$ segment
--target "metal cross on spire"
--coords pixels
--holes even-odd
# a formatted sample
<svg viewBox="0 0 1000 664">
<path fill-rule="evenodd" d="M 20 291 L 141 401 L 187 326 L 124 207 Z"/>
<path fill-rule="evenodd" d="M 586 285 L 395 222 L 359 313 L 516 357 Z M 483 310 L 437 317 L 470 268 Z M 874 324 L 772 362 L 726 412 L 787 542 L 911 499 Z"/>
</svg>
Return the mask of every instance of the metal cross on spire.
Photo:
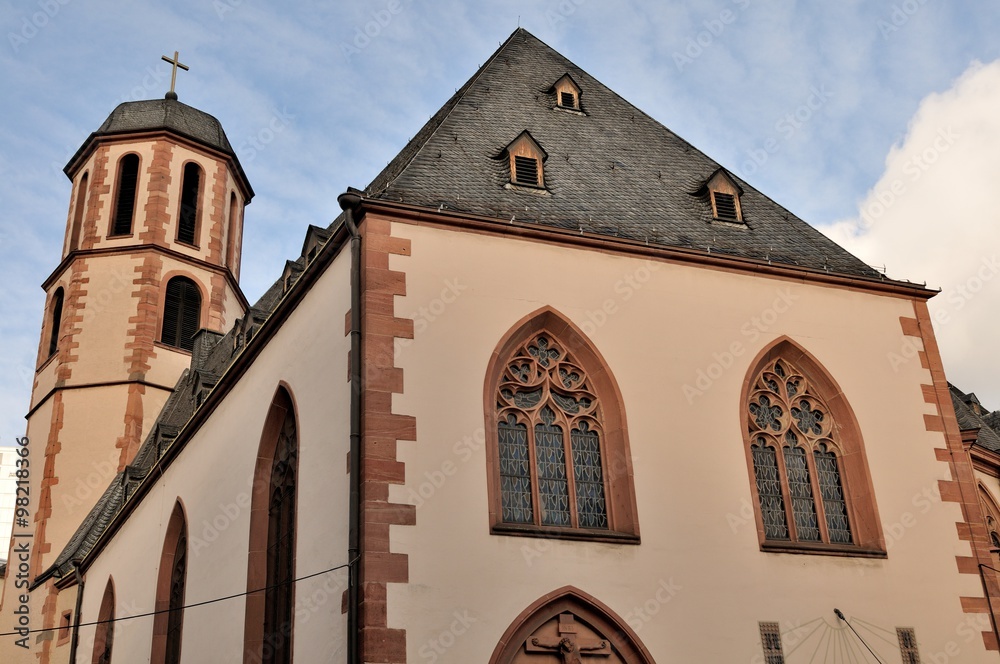
<svg viewBox="0 0 1000 664">
<path fill-rule="evenodd" d="M 178 68 L 188 71 L 189 67 L 179 62 L 179 52 L 175 51 L 172 59 L 166 56 L 161 56 L 161 59 L 171 64 L 172 68 L 171 86 L 169 92 L 165 94 L 165 98 L 175 100 L 177 99 L 177 95 L 175 91 L 176 77 Z"/>
</svg>

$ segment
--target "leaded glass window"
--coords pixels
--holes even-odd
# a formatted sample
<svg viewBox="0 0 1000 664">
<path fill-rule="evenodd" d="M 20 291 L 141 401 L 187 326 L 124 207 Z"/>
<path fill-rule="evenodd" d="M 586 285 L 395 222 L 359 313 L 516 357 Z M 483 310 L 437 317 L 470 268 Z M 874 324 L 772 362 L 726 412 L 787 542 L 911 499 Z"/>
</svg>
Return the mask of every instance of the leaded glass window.
<svg viewBox="0 0 1000 664">
<path fill-rule="evenodd" d="M 747 405 L 748 431 L 757 492 L 766 540 L 825 543 L 850 545 L 854 543 L 848 505 L 842 479 L 842 449 L 838 443 L 837 430 L 830 409 L 802 372 L 785 359 L 778 359 L 768 364 L 754 380 Z"/>
<path fill-rule="evenodd" d="M 297 474 L 297 442 L 294 416 L 290 411 L 286 417 L 277 443 L 275 455 L 272 465 L 268 514 L 267 567 L 267 584 L 265 593 L 264 662 L 271 664 L 288 664 L 291 660 L 291 650 L 293 607 L 296 478 Z"/>
<path fill-rule="evenodd" d="M 604 446 L 603 413 L 587 373 L 563 343 L 548 331 L 535 334 L 507 360 L 496 396 L 498 448 L 502 523 L 563 528 L 609 529 Z"/>
</svg>

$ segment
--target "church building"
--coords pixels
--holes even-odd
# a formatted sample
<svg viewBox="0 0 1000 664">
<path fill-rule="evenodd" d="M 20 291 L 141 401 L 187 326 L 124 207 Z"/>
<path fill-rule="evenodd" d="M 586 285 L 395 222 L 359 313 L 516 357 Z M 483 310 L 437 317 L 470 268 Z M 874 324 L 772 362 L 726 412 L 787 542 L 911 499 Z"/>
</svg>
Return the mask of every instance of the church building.
<svg viewBox="0 0 1000 664">
<path fill-rule="evenodd" d="M 73 184 L 61 260 L 43 285 L 47 299 L 24 447 L 31 504 L 28 526 L 15 526 L 0 603 L 0 661 L 7 663 L 293 663 L 669 664 L 673 662 L 987 662 L 1000 657 L 1000 415 L 948 383 L 927 307 L 935 291 L 881 274 L 692 146 L 523 29 L 516 30 L 366 188 L 344 192 L 337 220 L 306 228 L 300 256 L 275 269 L 276 281 L 256 303 L 248 303 L 238 284 L 245 209 L 255 195 L 219 120 L 176 97 L 120 104 L 64 168 Z"/>
</svg>

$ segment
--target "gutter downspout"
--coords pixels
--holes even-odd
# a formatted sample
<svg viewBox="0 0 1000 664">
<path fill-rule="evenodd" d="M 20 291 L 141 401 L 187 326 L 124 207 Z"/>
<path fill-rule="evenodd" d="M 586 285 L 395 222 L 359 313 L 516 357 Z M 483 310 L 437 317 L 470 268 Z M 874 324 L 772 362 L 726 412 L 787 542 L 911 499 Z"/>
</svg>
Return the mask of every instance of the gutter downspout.
<svg viewBox="0 0 1000 664">
<path fill-rule="evenodd" d="M 361 522 L 360 501 L 362 387 L 361 282 L 361 239 L 354 217 L 354 211 L 360 207 L 362 198 L 356 191 L 350 189 L 338 197 L 338 202 L 345 214 L 345 223 L 351 236 L 351 327 L 350 376 L 351 388 L 350 411 L 350 456 L 349 542 L 348 628 L 347 664 L 360 664 L 360 625 L 359 571 L 361 547 L 360 526 Z"/>
<path fill-rule="evenodd" d="M 79 641 L 79 630 L 81 622 L 81 613 L 84 589 L 84 580 L 80 570 L 81 561 L 77 560 L 73 560 L 72 562 L 78 588 L 74 614 L 74 623 L 71 638 L 69 664 L 76 664 L 77 656 L 77 649 Z"/>
</svg>

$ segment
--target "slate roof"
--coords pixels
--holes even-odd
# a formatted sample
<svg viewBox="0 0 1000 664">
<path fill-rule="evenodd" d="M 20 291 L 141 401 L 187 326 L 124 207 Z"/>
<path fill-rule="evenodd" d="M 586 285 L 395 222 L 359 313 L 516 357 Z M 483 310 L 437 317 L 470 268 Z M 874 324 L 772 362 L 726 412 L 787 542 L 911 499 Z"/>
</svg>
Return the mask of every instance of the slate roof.
<svg viewBox="0 0 1000 664">
<path fill-rule="evenodd" d="M 518 29 L 461 89 L 429 121 L 365 191 L 368 197 L 406 203 L 538 224 L 665 245 L 691 248 L 863 277 L 882 278 L 879 273 L 739 178 L 732 177 L 743 188 L 742 205 L 746 226 L 713 221 L 706 183 L 721 166 L 523 29 Z M 548 155 L 543 167 L 547 193 L 505 186 L 510 178 L 505 148 L 526 129 Z M 553 84 L 567 73 L 581 86 L 581 114 L 557 109 Z"/>
<path fill-rule="evenodd" d="M 233 149 L 219 121 L 212 115 L 173 99 L 159 99 L 127 102 L 118 105 L 94 134 L 98 136 L 162 129 L 168 129 L 226 153 L 235 156 Z"/>
<path fill-rule="evenodd" d="M 979 429 L 978 436 L 976 443 L 983 447 L 996 452 L 1000 452 L 1000 430 L 997 426 L 1000 421 L 1000 411 L 990 412 L 983 407 L 974 393 L 964 393 L 953 385 L 949 384 L 950 391 L 960 430 Z"/>
</svg>

